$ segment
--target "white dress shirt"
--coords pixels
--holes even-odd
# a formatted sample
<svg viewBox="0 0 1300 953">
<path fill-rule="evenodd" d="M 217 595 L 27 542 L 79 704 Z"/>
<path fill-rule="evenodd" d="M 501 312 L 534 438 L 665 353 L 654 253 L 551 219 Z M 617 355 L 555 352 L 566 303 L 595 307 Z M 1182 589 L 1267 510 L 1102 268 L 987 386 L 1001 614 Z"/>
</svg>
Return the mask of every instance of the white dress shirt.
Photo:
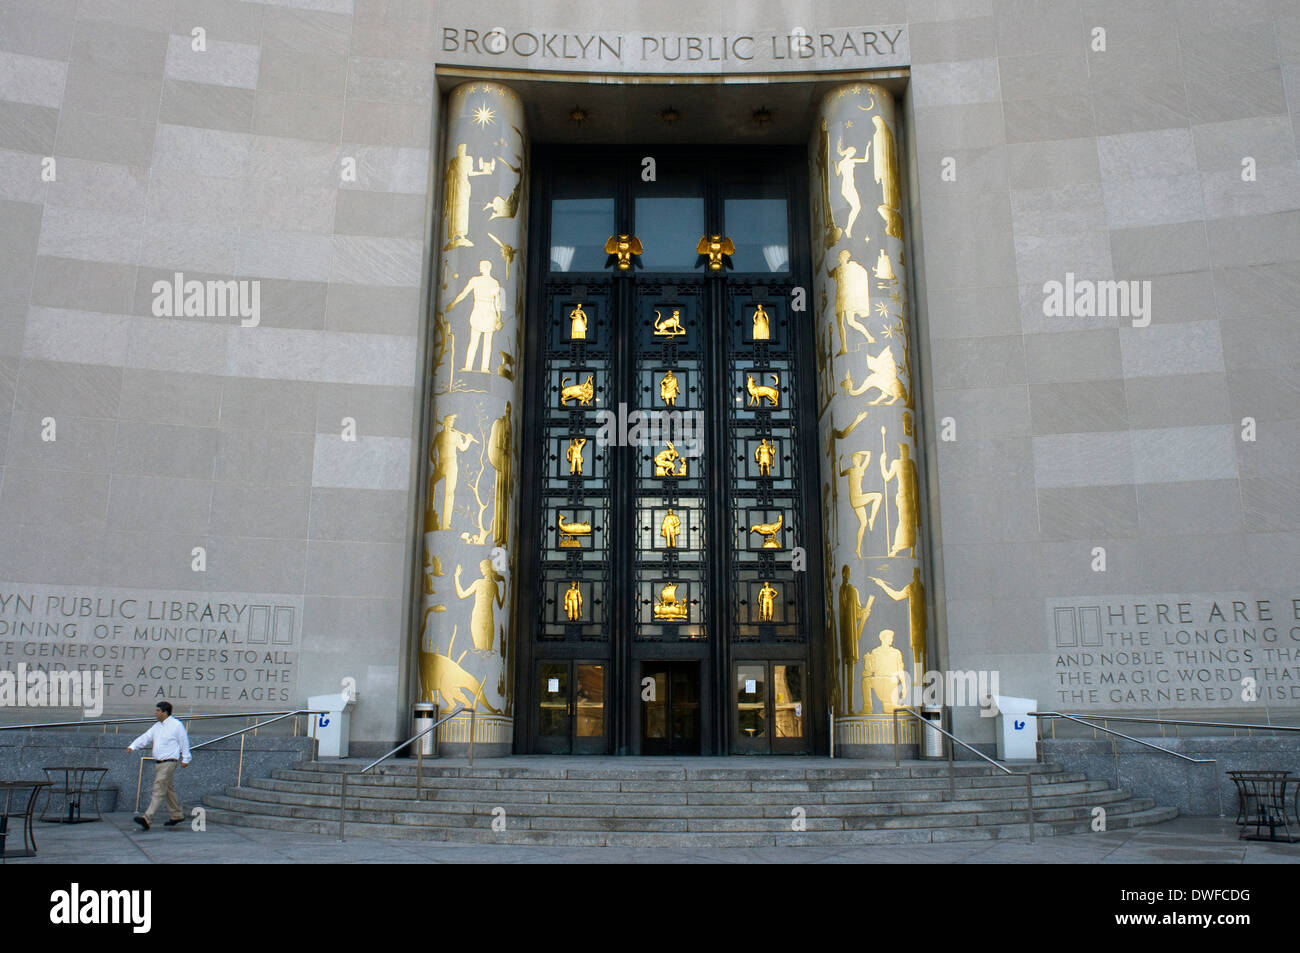
<svg viewBox="0 0 1300 953">
<path fill-rule="evenodd" d="M 152 742 L 152 757 L 157 761 L 179 758 L 184 765 L 191 761 L 191 754 L 187 732 L 181 722 L 175 717 L 169 716 L 164 720 L 156 723 L 129 746 L 133 750 L 141 748 L 148 742 Z"/>
</svg>

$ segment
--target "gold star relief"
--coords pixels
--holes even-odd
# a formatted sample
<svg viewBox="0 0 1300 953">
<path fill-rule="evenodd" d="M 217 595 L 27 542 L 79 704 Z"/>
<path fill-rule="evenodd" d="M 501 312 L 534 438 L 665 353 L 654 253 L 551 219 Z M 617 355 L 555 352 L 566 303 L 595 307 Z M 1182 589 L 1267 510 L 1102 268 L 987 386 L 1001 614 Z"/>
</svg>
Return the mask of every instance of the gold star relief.
<svg viewBox="0 0 1300 953">
<path fill-rule="evenodd" d="M 484 104 L 474 110 L 474 116 L 473 121 L 482 127 L 494 123 L 495 112 Z"/>
<path fill-rule="evenodd" d="M 853 120 L 848 120 L 845 124 L 845 128 L 852 128 L 853 124 Z"/>
<path fill-rule="evenodd" d="M 876 309 L 877 313 L 886 318 L 890 316 L 890 312 L 888 306 L 883 302 L 877 302 Z"/>
</svg>

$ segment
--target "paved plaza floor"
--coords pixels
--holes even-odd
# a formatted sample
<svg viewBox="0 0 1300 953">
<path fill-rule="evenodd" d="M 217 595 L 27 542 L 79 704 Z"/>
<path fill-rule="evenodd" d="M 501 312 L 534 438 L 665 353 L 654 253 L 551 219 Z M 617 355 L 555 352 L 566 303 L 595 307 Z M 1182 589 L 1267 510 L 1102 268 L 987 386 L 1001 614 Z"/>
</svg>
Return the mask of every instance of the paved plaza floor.
<svg viewBox="0 0 1300 953">
<path fill-rule="evenodd" d="M 901 845 L 831 848 L 585 848 L 474 844 L 450 844 L 369 837 L 350 837 L 342 844 L 335 837 L 210 824 L 204 832 L 193 831 L 187 823 L 170 830 L 159 825 L 143 833 L 127 811 L 105 815 L 105 821 L 76 825 L 37 824 L 37 857 L 8 859 L 5 864 L 157 864 L 482 863 L 853 863 L 886 864 L 909 863 L 1181 864 L 1186 863 L 1239 864 L 1300 863 L 1300 846 L 1239 840 L 1233 819 L 1182 817 L 1162 824 L 1130 830 L 1044 837 L 1031 845 L 1026 839 L 935 845 Z"/>
</svg>

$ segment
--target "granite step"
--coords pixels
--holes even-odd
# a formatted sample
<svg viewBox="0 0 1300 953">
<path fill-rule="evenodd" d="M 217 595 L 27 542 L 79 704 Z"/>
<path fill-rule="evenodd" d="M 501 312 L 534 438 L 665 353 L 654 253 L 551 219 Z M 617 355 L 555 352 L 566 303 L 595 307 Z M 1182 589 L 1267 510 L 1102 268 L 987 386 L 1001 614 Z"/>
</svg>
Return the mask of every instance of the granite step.
<svg viewBox="0 0 1300 953">
<path fill-rule="evenodd" d="M 745 832 L 636 833 L 611 831 L 601 832 L 526 830 L 457 829 L 412 827 L 395 828 L 386 824 L 348 821 L 347 836 L 458 843 L 526 845 L 566 847 L 802 847 L 821 847 L 939 843 L 1002 839 L 1027 840 L 1027 824 L 989 825 L 974 828 L 892 829 L 859 831 Z M 242 813 L 213 806 L 208 811 L 209 822 L 262 829 L 291 831 L 338 837 L 337 819 L 330 821 Z M 1106 826 L 1112 830 L 1167 821 L 1177 816 L 1175 808 L 1153 808 L 1137 813 L 1117 816 Z M 1040 836 L 1090 832 L 1090 821 L 1055 821 L 1035 823 L 1035 835 Z"/>
</svg>

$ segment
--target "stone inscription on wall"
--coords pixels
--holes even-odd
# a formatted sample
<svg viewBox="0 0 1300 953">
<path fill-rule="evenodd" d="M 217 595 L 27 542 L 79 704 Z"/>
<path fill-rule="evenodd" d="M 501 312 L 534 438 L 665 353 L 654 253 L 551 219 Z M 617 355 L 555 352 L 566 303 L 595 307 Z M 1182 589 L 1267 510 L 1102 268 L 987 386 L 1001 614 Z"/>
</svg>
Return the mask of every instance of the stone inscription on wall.
<svg viewBox="0 0 1300 953">
<path fill-rule="evenodd" d="M 1300 592 L 1271 592 L 1069 597 L 1047 600 L 1046 623 L 1052 659 L 1050 704 L 1061 710 L 1076 708 L 1115 709 L 1228 708 L 1242 710 L 1300 706 Z"/>
<path fill-rule="evenodd" d="M 18 672 L 20 663 L 29 671 L 102 671 L 106 711 L 135 711 L 165 699 L 186 710 L 223 708 L 235 704 L 238 709 L 282 709 L 296 703 L 303 598 L 279 595 L 43 586 L 0 582 L 0 669 Z"/>
<path fill-rule="evenodd" d="M 450 22 L 440 25 L 439 62 L 447 64 L 574 71 L 617 71 L 663 73 L 734 73 L 788 71 L 824 71 L 904 66 L 911 60 L 906 29 L 903 25 L 844 27 L 797 26 L 775 30 L 737 30 L 731 33 L 705 34 L 599 32 Z"/>
</svg>

